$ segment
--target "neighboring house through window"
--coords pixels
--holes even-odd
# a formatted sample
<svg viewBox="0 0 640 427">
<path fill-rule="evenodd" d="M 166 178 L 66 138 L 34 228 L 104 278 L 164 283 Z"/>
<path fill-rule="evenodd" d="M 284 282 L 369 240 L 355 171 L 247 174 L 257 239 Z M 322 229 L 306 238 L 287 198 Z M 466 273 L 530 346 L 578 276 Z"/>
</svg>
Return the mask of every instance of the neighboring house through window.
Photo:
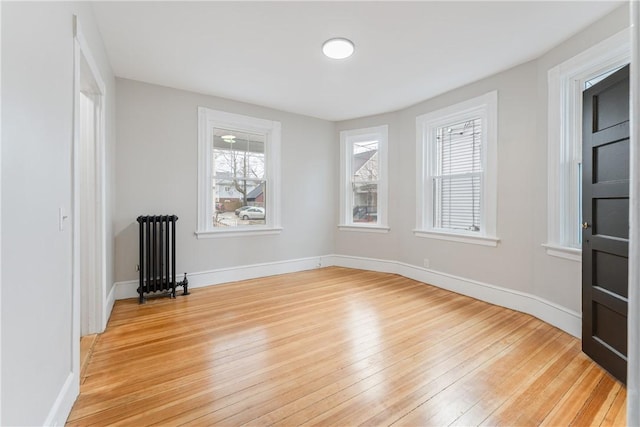
<svg viewBox="0 0 640 427">
<path fill-rule="evenodd" d="M 487 94 L 450 107 L 417 117 L 416 122 L 418 163 L 417 190 L 417 226 L 415 232 L 417 236 L 493 246 L 497 245 L 496 224 L 497 92 Z"/>
<path fill-rule="evenodd" d="M 387 209 L 387 190 L 388 186 L 387 169 L 387 155 L 388 125 L 369 128 L 343 131 L 340 133 L 341 145 L 341 153 L 340 230 L 346 230 L 388 232 L 386 213 Z"/>
<path fill-rule="evenodd" d="M 276 232 L 280 229 L 279 210 L 279 153 L 281 124 L 277 122 L 218 111 L 199 107 L 199 162 L 198 166 L 199 186 L 199 196 L 198 237 L 208 237 L 241 233 L 245 234 L 268 233 Z"/>
</svg>

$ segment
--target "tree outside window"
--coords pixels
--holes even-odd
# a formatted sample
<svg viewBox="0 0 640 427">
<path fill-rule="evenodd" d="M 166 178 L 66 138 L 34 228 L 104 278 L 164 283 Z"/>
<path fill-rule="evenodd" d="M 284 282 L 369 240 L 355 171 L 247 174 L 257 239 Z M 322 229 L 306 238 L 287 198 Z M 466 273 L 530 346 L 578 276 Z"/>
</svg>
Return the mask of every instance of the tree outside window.
<svg viewBox="0 0 640 427">
<path fill-rule="evenodd" d="M 212 187 L 215 215 L 213 221 L 213 227 L 231 227 L 243 225 L 264 225 L 266 221 L 266 200 L 265 196 L 266 188 L 265 165 L 265 135 L 236 131 L 229 129 L 213 128 L 213 178 Z"/>
</svg>

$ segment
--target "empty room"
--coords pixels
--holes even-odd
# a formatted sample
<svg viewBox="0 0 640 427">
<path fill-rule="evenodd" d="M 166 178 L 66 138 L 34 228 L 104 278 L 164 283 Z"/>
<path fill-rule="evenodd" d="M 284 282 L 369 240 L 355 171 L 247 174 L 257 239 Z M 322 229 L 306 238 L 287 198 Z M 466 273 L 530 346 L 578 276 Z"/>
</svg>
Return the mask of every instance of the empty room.
<svg viewBox="0 0 640 427">
<path fill-rule="evenodd" d="M 637 115 L 640 8 L 637 1 L 265 1 L 127 1 L 30 2 L 0 1 L 1 44 L 0 237 L 0 426 L 168 425 L 505 426 L 640 425 L 640 226 L 640 170 Z"/>
</svg>

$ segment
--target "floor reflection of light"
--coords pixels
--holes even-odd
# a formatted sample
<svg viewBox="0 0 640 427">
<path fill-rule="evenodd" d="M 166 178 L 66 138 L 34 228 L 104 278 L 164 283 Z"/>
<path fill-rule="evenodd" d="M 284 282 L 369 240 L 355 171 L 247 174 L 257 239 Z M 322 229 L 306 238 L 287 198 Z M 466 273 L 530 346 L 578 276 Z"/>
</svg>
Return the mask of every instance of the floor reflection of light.
<svg viewBox="0 0 640 427">
<path fill-rule="evenodd" d="M 268 334 L 264 327 L 260 326 L 256 326 L 238 331 L 234 331 L 223 335 L 217 336 L 211 348 L 211 352 L 222 352 L 237 349 L 241 347 L 250 347 L 260 346 L 264 347 L 267 343 Z"/>
<path fill-rule="evenodd" d="M 210 367 L 214 380 L 221 381 L 229 379 L 240 379 L 253 374 L 262 370 L 269 365 L 268 354 L 268 331 L 263 327 L 259 326 L 241 330 L 216 337 L 209 350 L 212 357 Z"/>
<path fill-rule="evenodd" d="M 383 350 L 380 322 L 377 310 L 360 301 L 349 301 L 349 319 L 346 327 L 349 331 L 351 348 L 350 353 L 353 371 L 360 371 L 367 368 L 372 374 L 380 376 L 380 381 L 377 386 L 373 387 L 370 384 L 366 385 L 366 381 L 360 381 L 355 385 L 362 388 L 359 391 L 365 395 L 368 399 L 376 400 L 384 397 L 386 389 L 386 378 L 385 371 L 380 371 L 372 360 L 371 356 Z"/>
</svg>

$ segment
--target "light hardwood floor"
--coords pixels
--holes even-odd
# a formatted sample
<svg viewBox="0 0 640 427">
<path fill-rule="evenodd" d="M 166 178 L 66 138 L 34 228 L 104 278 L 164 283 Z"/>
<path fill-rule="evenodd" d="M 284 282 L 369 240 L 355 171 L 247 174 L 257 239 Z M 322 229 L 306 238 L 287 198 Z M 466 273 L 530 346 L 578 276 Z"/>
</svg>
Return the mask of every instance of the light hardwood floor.
<svg viewBox="0 0 640 427">
<path fill-rule="evenodd" d="M 80 344 L 80 358 L 81 374 L 81 378 L 85 376 L 86 369 L 91 355 L 93 351 L 93 348 L 97 339 L 97 334 L 92 334 L 81 337 Z"/>
<path fill-rule="evenodd" d="M 625 388 L 580 352 L 580 341 L 535 318 L 394 275 L 333 267 L 198 289 L 186 297 L 155 299 L 140 307 L 135 300 L 117 301 L 107 329 L 97 340 L 81 386 L 81 393 L 67 422 L 71 425 L 285 425 L 408 425 L 412 426 L 479 425 L 625 425 Z"/>
</svg>

